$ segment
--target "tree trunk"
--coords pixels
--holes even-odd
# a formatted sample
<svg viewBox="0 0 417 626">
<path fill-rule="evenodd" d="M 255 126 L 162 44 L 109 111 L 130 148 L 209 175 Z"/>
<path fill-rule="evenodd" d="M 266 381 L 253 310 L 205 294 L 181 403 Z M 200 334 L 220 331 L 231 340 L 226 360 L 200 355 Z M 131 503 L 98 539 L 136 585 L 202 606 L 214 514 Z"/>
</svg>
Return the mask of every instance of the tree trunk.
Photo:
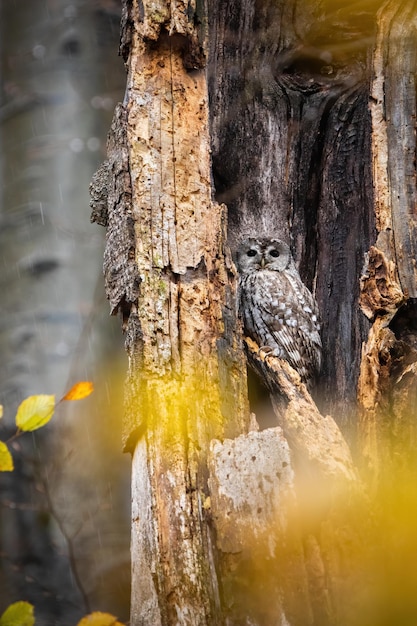
<svg viewBox="0 0 417 626">
<path fill-rule="evenodd" d="M 369 2 L 352 14 L 351 2 L 335 9 L 332 3 L 242 0 L 190 3 L 145 0 L 139 4 L 125 1 L 121 48 L 128 67 L 127 101 L 117 108 L 109 140 L 108 158 L 93 182 L 93 219 L 108 226 L 104 276 L 112 311 L 121 313 L 130 360 L 125 445 L 133 453 L 132 624 L 315 624 L 354 623 L 357 616 L 349 606 L 349 598 L 360 590 L 349 561 L 340 557 L 358 540 L 348 521 L 352 512 L 334 504 L 361 493 L 361 483 L 339 426 L 351 440 L 361 406 L 361 443 L 372 464 L 381 450 L 370 447 L 377 437 L 380 400 L 387 397 L 402 362 L 398 380 L 410 385 L 415 372 L 411 346 L 401 353 L 409 338 L 415 287 L 412 258 L 414 244 L 414 147 L 411 124 L 414 114 L 414 4 L 405 2 L 395 12 L 393 3 Z M 323 321 L 323 367 L 320 384 L 311 397 L 292 368 L 242 338 L 236 311 L 236 277 L 229 251 L 246 235 L 273 235 L 290 243 L 303 281 L 317 296 Z M 248 398 L 244 349 L 252 354 L 265 387 L 273 395 L 274 427 L 259 431 L 255 395 Z M 397 155 L 405 145 L 404 167 L 397 171 Z M 411 33 L 409 38 L 397 39 L 396 27 Z M 309 521 L 297 522 L 312 503 Z M 396 330 L 387 326 L 394 319 L 404 320 Z M 408 79 L 402 78 L 404 56 Z"/>
<path fill-rule="evenodd" d="M 414 456 L 416 436 L 415 426 L 416 370 L 417 355 L 416 346 L 417 277 L 416 262 L 416 164 L 415 159 L 416 75 L 417 71 L 416 52 L 417 10 L 414 2 L 386 2 L 379 13 L 378 29 L 373 62 L 374 71 L 371 92 L 373 178 L 375 193 L 374 210 L 377 232 L 376 242 L 370 249 L 364 274 L 361 279 L 361 308 L 373 324 L 363 349 L 359 390 L 359 401 L 362 409 L 360 423 L 361 442 L 367 467 L 374 478 L 379 474 L 381 467 L 397 458 L 409 459 Z"/>
<path fill-rule="evenodd" d="M 35 0 L 29 4 L 0 2 L 1 103 L 0 110 L 1 153 L 0 158 L 0 246 L 2 257 L 0 279 L 0 403 L 4 406 L 1 440 L 15 434 L 15 414 L 18 404 L 30 394 L 53 393 L 59 398 L 75 381 L 86 378 L 96 383 L 96 393 L 88 400 L 66 411 L 62 404 L 50 425 L 12 444 L 16 470 L 0 477 L 0 613 L 14 601 L 26 600 L 35 604 L 36 624 L 75 624 L 86 612 L 82 590 L 93 607 L 117 611 L 123 618 L 122 574 L 128 596 L 129 582 L 129 547 L 126 533 L 129 523 L 129 501 L 124 495 L 129 476 L 116 442 L 112 448 L 105 439 L 110 428 L 115 431 L 115 412 L 109 410 L 109 393 L 104 391 L 110 374 L 101 367 L 110 353 L 113 367 L 119 358 L 100 283 L 103 242 L 102 234 L 88 225 L 88 185 L 102 155 L 114 100 L 119 100 L 124 72 L 116 53 L 119 17 L 111 12 L 110 4 L 63 0 L 51 3 Z M 116 494 L 110 508 L 109 490 Z M 116 591 L 114 581 L 116 569 L 119 583 Z M 73 568 L 78 567 L 78 582 Z"/>
<path fill-rule="evenodd" d="M 136 24 L 129 55 L 128 106 L 118 106 L 109 143 L 109 160 L 95 177 L 93 219 L 108 222 L 105 268 L 107 290 L 113 312 L 118 310 L 123 314 L 130 360 L 127 435 L 126 448 L 133 451 L 133 522 L 132 535 L 133 571 L 132 622 L 153 624 L 181 622 L 196 625 L 219 621 L 220 602 L 214 567 L 212 539 L 207 522 L 207 457 L 210 441 L 246 432 L 249 419 L 246 398 L 244 357 L 233 334 L 224 330 L 236 326 L 235 283 L 230 256 L 225 251 L 225 208 L 212 201 L 208 123 L 208 93 L 203 69 L 185 70 L 183 56 L 193 65 L 201 63 L 203 40 L 199 44 L 197 32 L 179 7 L 170 14 L 167 7 L 144 3 L 144 15 L 130 15 Z M 108 191 L 107 201 L 100 201 L 99 190 L 105 180 Z"/>
</svg>

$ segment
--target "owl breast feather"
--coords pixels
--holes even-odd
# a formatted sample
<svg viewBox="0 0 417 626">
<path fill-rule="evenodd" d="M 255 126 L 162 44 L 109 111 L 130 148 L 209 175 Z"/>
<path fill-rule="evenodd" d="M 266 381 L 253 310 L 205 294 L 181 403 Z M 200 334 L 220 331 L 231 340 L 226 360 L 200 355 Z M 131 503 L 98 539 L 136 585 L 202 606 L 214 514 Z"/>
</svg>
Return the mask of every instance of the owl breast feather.
<svg viewBox="0 0 417 626">
<path fill-rule="evenodd" d="M 287 360 L 300 375 L 303 380 L 307 381 L 315 376 L 319 371 L 321 363 L 321 344 L 317 305 L 312 295 L 302 282 L 299 276 L 289 272 L 281 272 L 265 269 L 242 276 L 240 284 L 240 307 L 245 333 L 257 343 L 260 348 L 269 349 L 275 356 Z"/>
</svg>

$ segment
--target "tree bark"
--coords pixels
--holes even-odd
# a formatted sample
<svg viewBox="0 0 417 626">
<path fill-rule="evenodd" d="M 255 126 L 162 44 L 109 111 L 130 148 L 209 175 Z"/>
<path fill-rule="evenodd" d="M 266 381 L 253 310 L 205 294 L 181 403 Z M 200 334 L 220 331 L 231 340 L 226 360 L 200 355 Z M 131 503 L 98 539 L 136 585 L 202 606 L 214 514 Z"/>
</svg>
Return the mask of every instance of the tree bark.
<svg viewBox="0 0 417 626">
<path fill-rule="evenodd" d="M 356 427 L 359 391 L 362 449 L 375 460 L 381 402 L 395 400 L 392 382 L 412 385 L 415 361 L 409 336 L 414 294 L 413 154 L 414 74 L 413 42 L 400 43 L 393 25 L 413 33 L 415 4 L 405 1 L 396 12 L 392 3 L 369 2 L 352 14 L 350 3 L 334 9 L 332 3 L 242 0 L 190 3 L 125 2 L 121 45 L 128 69 L 127 101 L 116 110 L 109 146 L 109 159 L 97 176 L 97 186 L 108 189 L 101 200 L 98 192 L 92 217 L 108 225 L 105 278 L 112 311 L 122 313 L 129 363 L 125 448 L 133 452 L 132 624 L 339 624 L 350 611 L 347 598 L 358 591 L 353 569 L 338 556 L 356 541 L 355 529 L 346 526 L 351 513 L 335 503 L 357 497 L 363 504 L 361 482 L 338 424 L 349 436 Z M 320 385 L 312 397 L 291 368 L 244 340 L 236 313 L 236 276 L 229 251 L 246 235 L 276 236 L 289 242 L 303 280 L 316 294 L 323 319 L 323 366 Z M 247 389 L 244 349 L 249 350 L 274 404 L 275 428 L 260 430 Z M 404 166 L 397 171 L 395 157 L 405 145 Z M 298 523 L 314 499 L 312 519 Z M 401 79 L 403 50 L 408 77 Z M 386 33 L 396 40 L 389 50 Z M 394 411 L 398 424 L 402 401 Z M 376 21 L 379 31 L 374 51 Z"/>
<path fill-rule="evenodd" d="M 361 280 L 361 307 L 373 324 L 363 349 L 359 389 L 359 401 L 362 409 L 360 423 L 361 442 L 366 465 L 374 478 L 379 474 L 381 467 L 399 456 L 407 458 L 414 448 L 415 434 L 414 405 L 416 394 L 416 325 L 415 321 L 417 288 L 416 273 L 416 166 L 415 159 L 416 75 L 417 71 L 416 50 L 417 10 L 414 2 L 386 2 L 378 14 L 378 30 L 373 59 L 373 76 L 370 106 L 372 117 L 372 156 L 375 197 L 373 206 L 378 236 L 367 257 L 367 266 Z"/>
<path fill-rule="evenodd" d="M 112 309 L 123 314 L 130 365 L 126 448 L 133 451 L 133 512 L 132 545 L 133 563 L 132 624 L 182 623 L 196 625 L 219 621 L 220 603 L 214 567 L 213 542 L 207 521 L 207 456 L 210 440 L 247 432 L 249 417 L 246 401 L 244 357 L 233 334 L 224 332 L 236 325 L 235 282 L 230 255 L 225 250 L 225 208 L 212 201 L 207 86 L 201 63 L 205 39 L 199 40 L 197 15 L 185 15 L 182 5 L 144 2 L 137 14 L 130 5 L 125 6 L 126 29 L 132 20 L 135 30 L 123 33 L 123 41 L 129 41 L 127 106 L 119 105 L 113 123 L 108 162 L 97 175 L 95 181 L 107 187 L 107 203 L 96 194 L 92 217 L 108 223 L 105 269 L 106 286 Z"/>
<path fill-rule="evenodd" d="M 365 255 L 374 239 L 375 226 L 372 205 L 372 180 L 370 150 L 371 119 L 368 111 L 369 79 L 371 71 L 369 41 L 373 34 L 375 14 L 368 4 L 360 14 L 350 12 L 351 2 L 335 10 L 332 5 L 309 2 L 232 2 L 212 3 L 210 26 L 211 53 L 208 71 L 210 81 L 214 179 L 218 198 L 227 204 L 229 212 L 229 240 L 232 246 L 246 234 L 273 235 L 290 243 L 302 278 L 309 288 L 314 288 L 321 312 L 324 362 L 321 374 L 320 405 L 335 416 L 339 424 L 346 426 L 356 402 L 356 386 L 359 373 L 361 344 L 367 337 L 369 325 L 359 308 L 359 281 Z"/>
</svg>

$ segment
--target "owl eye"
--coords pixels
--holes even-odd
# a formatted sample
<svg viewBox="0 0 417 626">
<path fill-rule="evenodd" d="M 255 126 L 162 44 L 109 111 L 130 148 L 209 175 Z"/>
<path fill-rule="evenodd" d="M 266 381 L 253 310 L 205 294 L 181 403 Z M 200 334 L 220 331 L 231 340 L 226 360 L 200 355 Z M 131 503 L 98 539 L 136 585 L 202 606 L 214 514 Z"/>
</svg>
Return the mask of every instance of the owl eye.
<svg viewBox="0 0 417 626">
<path fill-rule="evenodd" d="M 249 249 L 247 252 L 247 256 L 249 257 L 253 257 L 256 256 L 257 252 L 255 249 Z"/>
<path fill-rule="evenodd" d="M 278 250 L 274 249 L 270 251 L 270 256 L 274 257 L 275 258 L 279 257 L 280 256 L 280 252 Z"/>
</svg>

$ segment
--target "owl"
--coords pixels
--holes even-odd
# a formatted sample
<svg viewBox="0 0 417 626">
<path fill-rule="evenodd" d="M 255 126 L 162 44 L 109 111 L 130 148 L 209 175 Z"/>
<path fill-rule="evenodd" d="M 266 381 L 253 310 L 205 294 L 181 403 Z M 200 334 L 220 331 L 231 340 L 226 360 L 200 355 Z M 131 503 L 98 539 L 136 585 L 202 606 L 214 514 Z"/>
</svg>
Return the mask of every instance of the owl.
<svg viewBox="0 0 417 626">
<path fill-rule="evenodd" d="M 320 371 L 322 344 L 321 344 L 318 306 L 312 294 L 302 282 L 287 244 L 279 240 L 267 238 L 251 238 L 242 242 L 238 248 L 236 256 L 237 267 L 239 272 L 239 308 L 244 327 L 245 334 L 257 343 L 259 347 L 268 350 L 275 356 L 285 360 L 298 372 L 303 382 L 310 384 Z"/>
</svg>

